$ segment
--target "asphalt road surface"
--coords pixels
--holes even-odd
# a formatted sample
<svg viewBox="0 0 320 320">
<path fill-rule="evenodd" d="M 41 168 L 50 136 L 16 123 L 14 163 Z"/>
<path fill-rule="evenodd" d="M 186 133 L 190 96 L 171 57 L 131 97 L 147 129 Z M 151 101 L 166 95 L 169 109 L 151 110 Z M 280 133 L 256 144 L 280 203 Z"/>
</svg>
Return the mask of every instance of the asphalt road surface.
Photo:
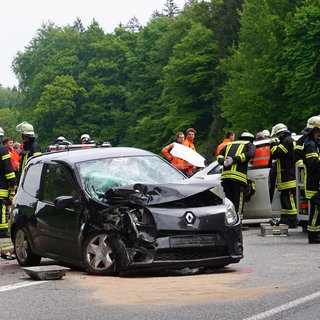
<svg viewBox="0 0 320 320">
<path fill-rule="evenodd" d="M 245 257 L 239 264 L 232 264 L 225 268 L 213 270 L 187 269 L 169 273 L 148 274 L 124 277 L 91 277 L 81 270 L 69 270 L 61 280 L 40 281 L 31 279 L 14 260 L 0 259 L 0 296 L 3 306 L 1 313 L 1 320 L 23 319 L 27 320 L 42 319 L 105 319 L 109 320 L 162 319 L 193 319 L 236 319 L 249 320 L 268 319 L 313 320 L 319 318 L 320 308 L 320 244 L 308 244 L 306 234 L 300 229 L 289 229 L 289 236 L 262 236 L 260 226 L 251 227 L 243 232 Z M 41 265 L 50 265 L 58 263 L 51 260 L 43 260 Z"/>
</svg>

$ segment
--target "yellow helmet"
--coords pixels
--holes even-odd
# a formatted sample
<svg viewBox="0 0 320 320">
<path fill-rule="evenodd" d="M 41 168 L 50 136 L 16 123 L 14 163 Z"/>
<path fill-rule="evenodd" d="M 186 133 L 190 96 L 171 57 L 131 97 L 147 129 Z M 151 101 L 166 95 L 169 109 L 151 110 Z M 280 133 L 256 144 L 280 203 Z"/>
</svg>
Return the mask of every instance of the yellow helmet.
<svg viewBox="0 0 320 320">
<path fill-rule="evenodd" d="M 276 125 L 272 127 L 271 136 L 277 135 L 278 134 L 282 132 L 290 132 L 287 127 L 287 126 L 282 123 L 280 123 L 276 124 Z"/>
</svg>

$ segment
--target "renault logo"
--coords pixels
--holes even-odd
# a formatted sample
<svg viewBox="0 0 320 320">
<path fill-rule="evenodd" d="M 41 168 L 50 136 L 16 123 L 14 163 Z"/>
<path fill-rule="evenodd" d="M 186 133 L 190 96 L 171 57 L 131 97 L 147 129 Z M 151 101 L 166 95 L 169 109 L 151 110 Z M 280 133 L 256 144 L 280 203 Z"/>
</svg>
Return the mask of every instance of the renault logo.
<svg viewBox="0 0 320 320">
<path fill-rule="evenodd" d="M 196 218 L 194 214 L 190 211 L 187 211 L 184 215 L 184 219 L 186 220 L 187 224 L 193 224 L 195 222 Z"/>
</svg>

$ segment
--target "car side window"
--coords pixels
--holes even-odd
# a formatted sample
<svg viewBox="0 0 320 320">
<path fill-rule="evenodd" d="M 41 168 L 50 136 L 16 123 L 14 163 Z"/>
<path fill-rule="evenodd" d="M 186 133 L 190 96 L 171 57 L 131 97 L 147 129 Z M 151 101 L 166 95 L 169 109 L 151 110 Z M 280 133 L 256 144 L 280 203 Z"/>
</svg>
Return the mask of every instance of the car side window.
<svg viewBox="0 0 320 320">
<path fill-rule="evenodd" d="M 77 193 L 75 188 L 69 176 L 65 170 L 61 165 L 57 164 L 48 164 L 45 169 L 44 175 L 43 190 L 43 200 L 50 202 L 54 202 L 55 199 L 60 196 L 71 196 L 75 197 Z"/>
<path fill-rule="evenodd" d="M 223 165 L 218 164 L 212 168 L 207 174 L 209 175 L 220 174 L 222 173 Z"/>
<path fill-rule="evenodd" d="M 25 191 L 26 192 L 33 197 L 38 198 L 39 198 L 40 191 L 39 193 L 40 187 L 41 173 L 43 166 L 43 164 L 35 164 L 28 167 L 27 170 L 24 174 L 24 179 L 22 182 L 22 187 Z"/>
</svg>

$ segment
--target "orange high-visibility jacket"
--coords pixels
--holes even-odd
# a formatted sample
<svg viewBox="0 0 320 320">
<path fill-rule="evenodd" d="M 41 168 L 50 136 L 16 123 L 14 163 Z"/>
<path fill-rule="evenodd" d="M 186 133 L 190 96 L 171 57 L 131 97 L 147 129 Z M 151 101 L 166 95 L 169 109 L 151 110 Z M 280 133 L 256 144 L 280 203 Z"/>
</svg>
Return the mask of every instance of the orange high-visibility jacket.
<svg viewBox="0 0 320 320">
<path fill-rule="evenodd" d="M 252 166 L 268 166 L 270 157 L 270 146 L 263 146 L 265 147 L 256 148 L 256 150 L 252 164 Z"/>
<path fill-rule="evenodd" d="M 161 150 L 162 153 L 170 163 L 180 170 L 185 170 L 189 168 L 189 163 L 182 159 L 175 157 L 170 154 L 170 152 L 173 147 L 173 143 L 172 143 L 168 145 Z"/>
<path fill-rule="evenodd" d="M 224 147 L 227 143 L 232 142 L 232 140 L 227 138 L 226 138 L 217 146 L 216 151 L 216 152 L 215 156 L 217 157 L 220 152 Z"/>
</svg>

